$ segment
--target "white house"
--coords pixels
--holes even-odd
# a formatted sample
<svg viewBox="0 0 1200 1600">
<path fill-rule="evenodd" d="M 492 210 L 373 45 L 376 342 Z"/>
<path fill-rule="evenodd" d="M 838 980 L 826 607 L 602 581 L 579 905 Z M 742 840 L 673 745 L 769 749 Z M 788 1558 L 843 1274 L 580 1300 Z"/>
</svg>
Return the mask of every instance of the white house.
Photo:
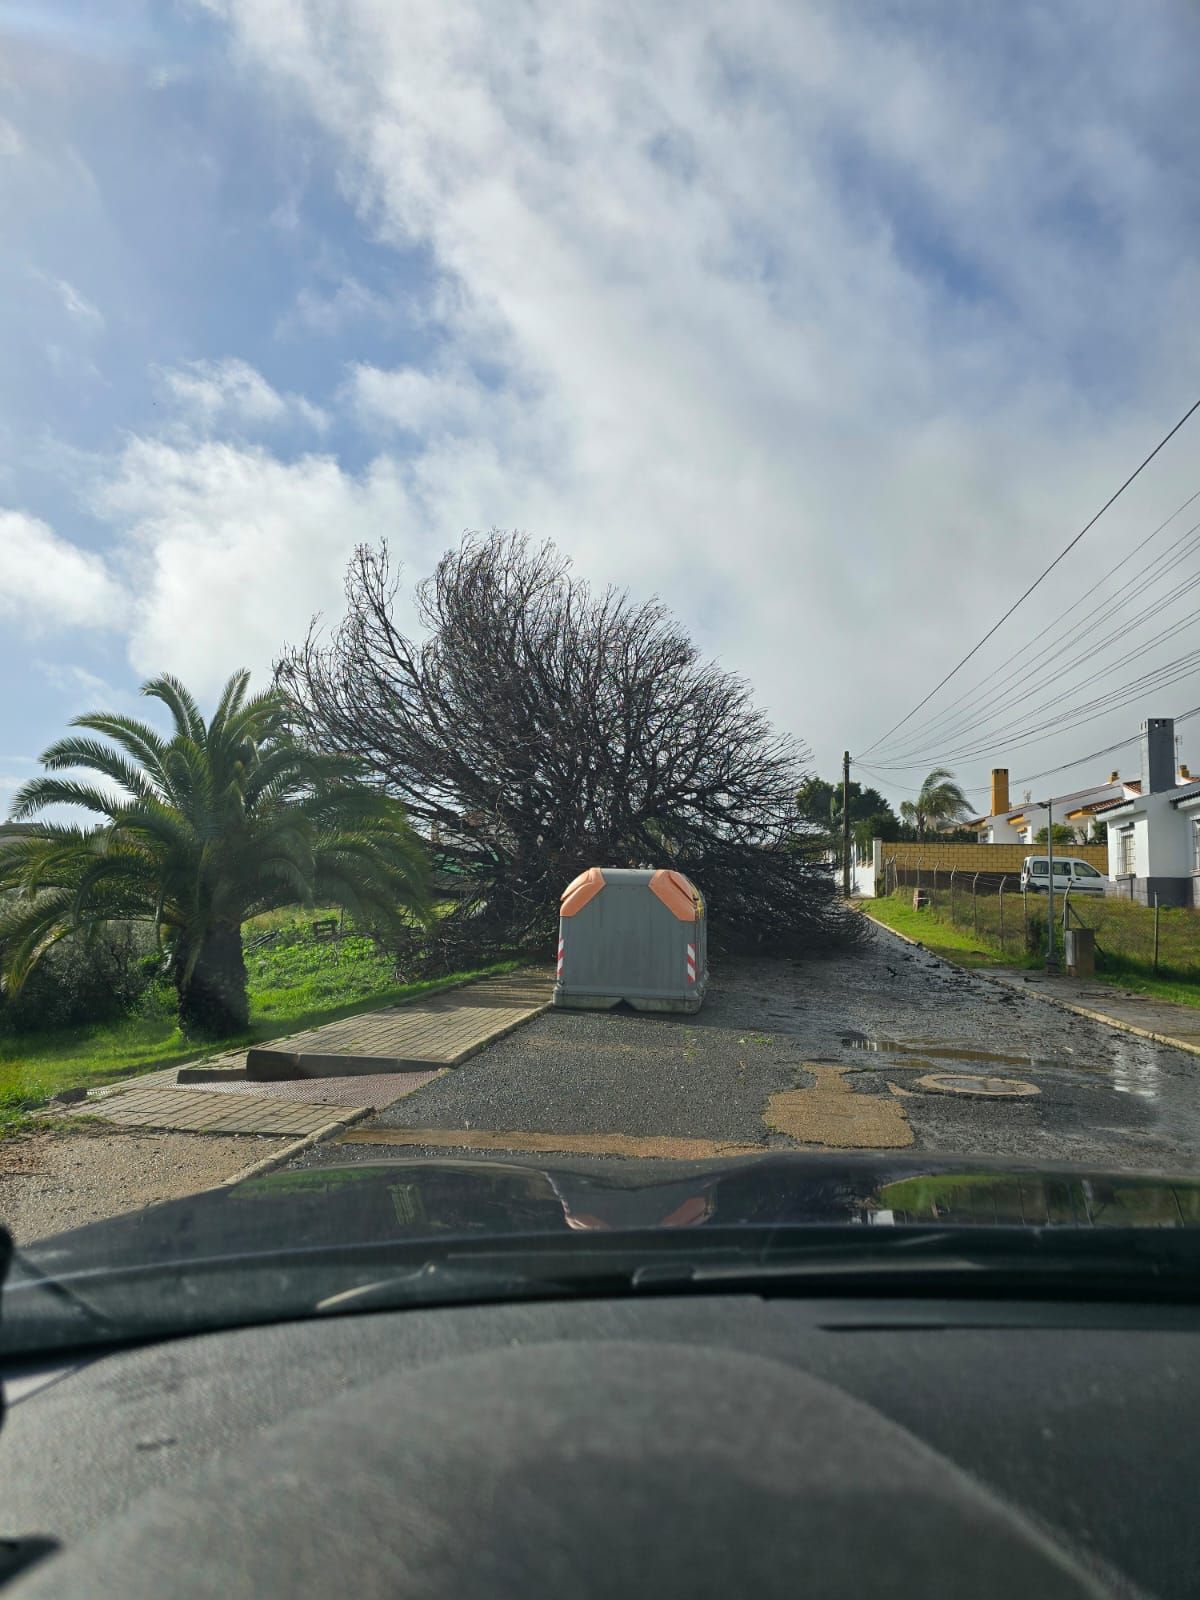
<svg viewBox="0 0 1200 1600">
<path fill-rule="evenodd" d="M 1148 719 L 1142 726 L 1143 793 L 1101 807 L 1096 818 L 1107 823 L 1110 879 L 1117 885 L 1117 893 L 1143 904 L 1184 905 L 1200 904 L 1200 782 L 1176 770 L 1173 718 Z"/>
<path fill-rule="evenodd" d="M 1045 803 L 1027 802 L 1014 808 L 1010 805 L 1008 769 L 998 768 L 991 771 L 991 809 L 988 815 L 970 819 L 966 825 L 977 829 L 979 842 L 993 844 L 1006 843 L 1034 845 L 1038 832 L 1047 827 L 1051 811 L 1056 825 L 1063 824 L 1084 832 L 1089 840 L 1094 836 L 1098 810 L 1141 793 L 1138 781 L 1123 781 L 1114 771 L 1107 782 L 1050 799 L 1049 808 Z"/>
</svg>

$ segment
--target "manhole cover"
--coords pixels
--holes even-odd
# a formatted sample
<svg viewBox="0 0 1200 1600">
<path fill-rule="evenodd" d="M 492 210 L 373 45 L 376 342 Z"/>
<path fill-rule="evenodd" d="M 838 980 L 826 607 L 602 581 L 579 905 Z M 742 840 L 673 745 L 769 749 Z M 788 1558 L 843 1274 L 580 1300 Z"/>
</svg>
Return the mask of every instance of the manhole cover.
<svg viewBox="0 0 1200 1600">
<path fill-rule="evenodd" d="M 1017 1098 L 1030 1096 L 1041 1093 L 1037 1086 L 1024 1080 L 994 1076 L 979 1076 L 967 1074 L 940 1073 L 926 1075 L 915 1080 L 915 1087 L 931 1092 L 989 1098 Z"/>
</svg>

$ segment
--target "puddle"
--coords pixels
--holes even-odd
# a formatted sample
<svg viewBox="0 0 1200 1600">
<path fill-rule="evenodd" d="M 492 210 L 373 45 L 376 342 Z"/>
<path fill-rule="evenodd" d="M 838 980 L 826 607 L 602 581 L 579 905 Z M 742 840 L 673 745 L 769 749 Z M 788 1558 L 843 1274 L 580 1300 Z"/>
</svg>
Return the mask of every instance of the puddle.
<svg viewBox="0 0 1200 1600">
<path fill-rule="evenodd" d="M 1069 1056 L 1047 1057 L 979 1050 L 966 1046 L 950 1046 L 922 1040 L 904 1041 L 872 1037 L 855 1032 L 840 1037 L 843 1048 L 901 1058 L 908 1069 L 933 1066 L 940 1061 L 981 1064 L 987 1066 L 1019 1066 L 1027 1070 L 1047 1072 L 1061 1071 L 1082 1072 L 1107 1078 L 1114 1092 L 1152 1100 L 1158 1098 L 1160 1073 L 1151 1054 L 1115 1038 L 1108 1059 L 1092 1063 Z"/>
<path fill-rule="evenodd" d="M 841 1043 L 846 1048 L 910 1058 L 915 1063 L 940 1060 L 1027 1067 L 1045 1070 L 1066 1069 L 1085 1069 L 1084 1064 L 1066 1057 L 1038 1057 L 1028 1054 L 1015 1054 L 975 1049 L 968 1046 L 944 1045 L 920 1040 L 908 1042 L 885 1039 L 873 1039 L 857 1032 L 842 1037 Z"/>
<path fill-rule="evenodd" d="M 861 1034 L 853 1033 L 843 1037 L 841 1041 L 843 1047 L 877 1053 L 1013 1065 L 1027 1065 L 1033 1060 L 1030 1056 L 984 1051 L 966 1047 L 943 1045 L 925 1041 L 904 1042 L 886 1039 L 873 1039 Z M 1042 1064 L 1059 1065 L 1069 1064 L 1052 1058 Z"/>
</svg>

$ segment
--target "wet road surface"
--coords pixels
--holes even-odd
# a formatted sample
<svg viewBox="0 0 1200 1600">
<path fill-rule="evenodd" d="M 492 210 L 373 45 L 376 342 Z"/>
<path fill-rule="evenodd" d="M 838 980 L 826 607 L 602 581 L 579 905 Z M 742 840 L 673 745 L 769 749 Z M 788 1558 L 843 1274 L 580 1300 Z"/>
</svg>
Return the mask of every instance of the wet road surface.
<svg viewBox="0 0 1200 1600">
<path fill-rule="evenodd" d="M 1089 1161 L 1138 1169 L 1192 1170 L 1200 1143 L 1200 1058 L 1107 1028 L 965 972 L 874 928 L 861 952 L 799 963 L 742 960 L 715 965 L 706 1006 L 695 1017 L 552 1011 L 393 1104 L 337 1142 L 303 1153 L 294 1164 L 308 1166 L 370 1158 L 560 1150 L 576 1157 L 694 1158 L 769 1149 L 923 1149 L 942 1152 L 1015 1156 L 1036 1161 Z"/>
</svg>

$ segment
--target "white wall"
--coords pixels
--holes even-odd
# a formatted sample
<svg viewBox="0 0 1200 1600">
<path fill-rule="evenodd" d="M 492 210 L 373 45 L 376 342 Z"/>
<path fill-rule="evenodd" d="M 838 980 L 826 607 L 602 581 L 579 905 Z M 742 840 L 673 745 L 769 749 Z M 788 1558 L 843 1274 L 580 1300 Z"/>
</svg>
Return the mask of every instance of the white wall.
<svg viewBox="0 0 1200 1600">
<path fill-rule="evenodd" d="M 1110 821 L 1108 833 L 1109 877 L 1114 879 L 1120 874 L 1121 834 L 1124 825 L 1132 821 L 1134 837 L 1134 876 L 1139 878 L 1156 877 L 1186 877 L 1192 873 L 1192 860 L 1189 817 L 1172 806 L 1167 793 L 1144 796 L 1136 804 L 1136 810 Z"/>
<path fill-rule="evenodd" d="M 1023 843 L 1023 836 L 1003 818 L 995 818 L 990 821 L 987 828 L 983 832 L 983 842 L 996 844 L 1007 843 Z"/>
<path fill-rule="evenodd" d="M 1149 795 L 1145 801 L 1149 823 L 1148 854 L 1149 865 L 1147 876 L 1183 877 L 1191 873 L 1191 857 L 1188 819 L 1173 807 L 1166 795 Z"/>
</svg>

